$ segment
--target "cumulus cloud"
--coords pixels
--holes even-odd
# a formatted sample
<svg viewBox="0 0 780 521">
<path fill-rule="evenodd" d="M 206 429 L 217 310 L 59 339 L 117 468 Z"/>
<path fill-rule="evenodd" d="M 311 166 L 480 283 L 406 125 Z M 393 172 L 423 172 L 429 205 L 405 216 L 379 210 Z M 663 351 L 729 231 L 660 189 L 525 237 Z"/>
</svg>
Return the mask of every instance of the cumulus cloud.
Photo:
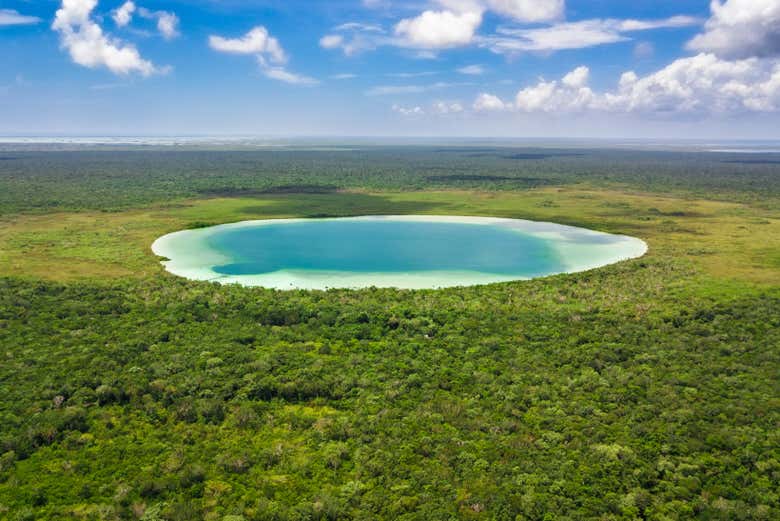
<svg viewBox="0 0 780 521">
<path fill-rule="evenodd" d="M 428 57 L 440 50 L 477 44 L 498 53 L 547 52 L 569 49 L 578 49 L 630 40 L 628 33 L 667 28 L 678 28 L 701 24 L 702 20 L 688 16 L 676 16 L 660 20 L 608 19 L 595 19 L 561 23 L 565 13 L 565 0 L 430 0 L 431 6 L 420 14 L 402 19 L 394 25 L 392 35 L 388 36 L 380 26 L 354 22 L 337 27 L 320 41 L 322 47 L 328 49 L 340 49 L 348 55 L 386 45 L 415 49 Z M 487 13 L 492 13 L 522 25 L 518 27 L 499 27 L 495 34 L 483 36 L 477 33 Z M 341 35 L 345 31 L 350 31 L 360 36 Z M 778 0 L 757 0 L 774 2 Z"/>
<path fill-rule="evenodd" d="M 158 29 L 165 38 L 169 39 L 178 35 L 178 28 L 179 19 L 175 14 L 167 12 L 160 12 L 158 20 Z"/>
<path fill-rule="evenodd" d="M 565 10 L 565 0 L 436 0 L 437 3 L 449 10 L 460 12 L 470 11 L 475 12 L 483 12 L 490 11 L 501 16 L 510 18 L 517 21 L 531 23 L 548 22 L 562 18 Z"/>
<path fill-rule="evenodd" d="M 519 90 L 513 103 L 506 103 L 490 95 L 482 94 L 475 105 L 475 110 L 484 110 L 489 106 L 496 110 L 503 108 L 527 112 L 567 112 L 591 110 L 627 113 L 688 114 L 731 113 L 750 111 L 770 112 L 780 110 L 780 62 L 754 58 L 728 61 L 708 53 L 679 59 L 657 72 L 641 77 L 633 72 L 624 72 L 615 90 L 597 93 L 588 86 L 589 69 L 580 67 L 566 75 L 559 81 L 540 80 L 537 84 Z"/>
<path fill-rule="evenodd" d="M 478 112 L 489 111 L 502 111 L 507 108 L 505 103 L 497 96 L 486 93 L 480 93 L 477 97 L 473 104 L 473 109 Z"/>
<path fill-rule="evenodd" d="M 558 19 L 563 16 L 565 8 L 565 0 L 487 0 L 487 7 L 496 13 L 508 16 L 516 20 L 526 22 L 543 22 Z"/>
<path fill-rule="evenodd" d="M 179 34 L 178 30 L 179 20 L 178 16 L 174 13 L 166 11 L 151 11 L 143 7 L 138 10 L 139 15 L 147 19 L 156 20 L 158 30 L 163 37 L 164 38 L 169 40 L 178 36 Z"/>
<path fill-rule="evenodd" d="M 426 114 L 430 114 L 438 116 L 456 115 L 464 112 L 465 110 L 462 104 L 458 102 L 434 101 L 428 109 L 416 105 L 412 106 L 404 106 L 396 104 L 392 106 L 392 110 L 397 113 L 409 117 L 422 116 Z"/>
<path fill-rule="evenodd" d="M 227 38 L 216 35 L 211 35 L 208 40 L 211 48 L 219 52 L 255 56 L 263 74 L 268 78 L 296 85 L 313 85 L 319 83 L 316 79 L 303 75 L 291 72 L 283 66 L 287 61 L 287 56 L 279 42 L 276 38 L 272 37 L 266 28 L 262 26 L 257 26 L 239 38 Z"/>
<path fill-rule="evenodd" d="M 179 36 L 178 25 L 179 27 L 179 18 L 175 13 L 166 11 L 152 11 L 146 8 L 137 6 L 132 0 L 128 0 L 118 8 L 113 11 L 112 17 L 116 25 L 121 28 L 129 25 L 132 21 L 133 15 L 137 13 L 141 17 L 145 19 L 156 21 L 157 29 L 164 39 L 169 40 Z"/>
<path fill-rule="evenodd" d="M 68 51 L 73 61 L 78 64 L 90 68 L 105 67 L 117 74 L 126 74 L 137 72 L 145 76 L 164 71 L 154 66 L 152 62 L 143 59 L 137 49 L 132 45 L 107 36 L 102 29 L 91 17 L 93 11 L 97 5 L 97 0 L 63 0 L 61 7 L 56 13 L 52 28 L 60 34 L 61 46 Z"/>
<path fill-rule="evenodd" d="M 4 26 L 21 25 L 30 25 L 39 23 L 41 19 L 34 16 L 28 16 L 20 14 L 18 11 L 10 9 L 0 9 L 0 27 Z"/>
<path fill-rule="evenodd" d="M 428 49 L 441 49 L 471 44 L 477 29 L 482 21 L 482 11 L 474 11 L 455 12 L 446 10 L 442 11 L 428 10 L 416 17 L 401 20 L 395 27 L 395 33 L 399 40 L 400 45 L 410 47 Z"/>
<path fill-rule="evenodd" d="M 403 19 L 394 26 L 394 37 L 384 43 L 429 52 L 475 44 L 497 53 L 542 52 L 546 53 L 569 49 L 580 49 L 630 40 L 637 32 L 704 25 L 704 30 L 687 45 L 699 54 L 678 59 L 661 69 L 642 77 L 631 71 L 624 73 L 614 89 L 595 91 L 589 86 L 590 70 L 586 67 L 578 67 L 557 80 L 543 80 L 520 89 L 511 101 L 506 101 L 493 94 L 482 92 L 470 107 L 475 111 L 563 112 L 582 111 L 599 111 L 652 114 L 692 114 L 735 113 L 747 111 L 780 111 L 780 0 L 712 0 L 710 17 L 707 21 L 688 16 L 646 20 L 626 19 L 589 19 L 572 22 L 561 22 L 565 9 L 565 1 L 505 0 L 431 0 L 436 5 L 416 16 Z M 548 22 L 544 25 L 510 27 L 500 26 L 492 36 L 477 35 L 486 12 L 492 12 L 525 24 Z M 378 86 L 367 93 L 374 95 L 418 93 L 430 91 L 431 86 Z M 651 56 L 654 51 L 652 44 L 639 43 L 633 48 L 636 59 Z M 414 107 L 403 109 L 412 114 L 441 113 L 435 104 L 429 111 Z M 479 74 L 484 71 L 478 65 L 459 68 L 461 74 Z M 330 47 L 343 47 L 343 41 L 332 40 Z"/>
<path fill-rule="evenodd" d="M 115 23 L 119 27 L 125 27 L 131 23 L 133 14 L 136 10 L 136 6 L 134 2 L 130 0 L 128 0 L 118 8 L 114 11 L 112 17 Z"/>
<path fill-rule="evenodd" d="M 629 39 L 626 33 L 666 28 L 675 28 L 696 25 L 701 22 L 694 17 L 678 16 L 660 20 L 649 20 L 593 19 L 574 22 L 560 23 L 544 27 L 528 28 L 499 28 L 496 35 L 480 38 L 480 44 L 496 53 L 545 52 L 585 48 L 625 41 Z"/>
<path fill-rule="evenodd" d="M 780 55 L 780 0 L 728 0 L 724 2 L 713 0 L 711 4 L 711 17 L 706 23 L 704 32 L 698 35 L 689 42 L 688 47 L 693 50 L 713 53 L 724 58 L 735 59 L 753 57 L 768 57 Z"/>
<path fill-rule="evenodd" d="M 418 106 L 406 107 L 401 106 L 396 104 L 391 107 L 393 111 L 400 114 L 404 116 L 420 116 L 426 114 L 422 107 Z"/>
<path fill-rule="evenodd" d="M 264 57 L 275 63 L 284 63 L 286 60 L 286 56 L 278 40 L 270 35 L 267 29 L 262 26 L 257 26 L 239 38 L 227 38 L 216 35 L 211 35 L 208 40 L 211 48 L 219 52 L 238 54 L 252 54 Z"/>
<path fill-rule="evenodd" d="M 335 28 L 321 40 L 321 46 L 328 49 L 340 49 L 348 56 L 364 50 L 370 50 L 382 45 L 389 45 L 413 49 L 421 51 L 421 56 L 428 57 L 433 51 L 470 44 L 473 40 L 477 29 L 481 24 L 486 7 L 484 0 L 434 0 L 441 7 L 434 6 L 415 16 L 403 18 L 394 25 L 391 36 L 379 25 L 354 22 L 343 24 Z"/>
<path fill-rule="evenodd" d="M 440 115 L 451 114 L 456 114 L 464 112 L 464 108 L 459 102 L 453 102 L 437 101 L 433 103 L 432 108 L 433 112 Z"/>
<path fill-rule="evenodd" d="M 569 73 L 562 78 L 562 83 L 567 87 L 574 89 L 585 87 L 588 83 L 590 71 L 588 67 L 580 66 Z"/>
<path fill-rule="evenodd" d="M 518 110 L 530 112 L 560 112 L 581 110 L 586 108 L 590 108 L 595 97 L 593 91 L 585 85 L 590 71 L 585 67 L 580 67 L 565 76 L 560 83 L 556 81 L 548 82 L 542 81 L 535 85 L 520 90 L 516 95 L 514 107 Z"/>
<path fill-rule="evenodd" d="M 656 112 L 692 112 L 774 111 L 780 109 L 780 64 L 754 58 L 734 61 L 723 60 L 712 54 L 703 53 L 696 56 L 678 59 L 660 71 L 641 78 L 631 71 L 622 76 L 617 92 L 605 93 L 603 103 L 608 110 Z"/>
</svg>

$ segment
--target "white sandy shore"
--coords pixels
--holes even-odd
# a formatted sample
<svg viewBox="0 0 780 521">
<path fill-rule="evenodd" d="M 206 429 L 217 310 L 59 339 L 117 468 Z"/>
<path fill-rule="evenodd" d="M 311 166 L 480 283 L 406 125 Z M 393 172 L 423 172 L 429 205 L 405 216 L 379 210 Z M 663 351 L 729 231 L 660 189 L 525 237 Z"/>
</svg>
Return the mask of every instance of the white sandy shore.
<svg viewBox="0 0 780 521">
<path fill-rule="evenodd" d="M 404 289 L 425 289 L 475 285 L 522 280 L 523 277 L 466 271 L 431 271 L 412 273 L 372 273 L 283 270 L 266 274 L 229 276 L 212 271 L 214 267 L 233 261 L 207 245 L 209 237 L 224 230 L 287 223 L 321 221 L 333 219 L 277 219 L 246 221 L 198 229 L 178 231 L 159 238 L 151 245 L 154 254 L 169 259 L 162 263 L 170 273 L 193 280 L 205 280 L 286 290 L 295 289 L 322 290 L 332 288 L 390 287 Z M 455 223 L 504 227 L 526 235 L 548 240 L 563 261 L 566 273 L 580 272 L 643 256 L 648 250 L 647 244 L 640 239 L 552 223 L 489 217 L 408 215 L 404 216 L 374 216 L 338 218 L 343 221 L 381 221 Z"/>
</svg>

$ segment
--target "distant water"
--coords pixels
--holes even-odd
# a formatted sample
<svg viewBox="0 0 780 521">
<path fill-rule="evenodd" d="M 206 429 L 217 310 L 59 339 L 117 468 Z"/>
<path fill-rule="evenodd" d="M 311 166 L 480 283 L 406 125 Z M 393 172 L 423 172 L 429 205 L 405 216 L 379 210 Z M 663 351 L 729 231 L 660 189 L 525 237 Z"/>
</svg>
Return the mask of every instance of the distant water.
<svg viewBox="0 0 780 521">
<path fill-rule="evenodd" d="M 152 247 L 156 254 L 171 259 L 163 263 L 170 272 L 187 278 L 283 289 L 322 289 L 340 287 L 365 287 L 434 288 L 520 280 L 593 268 L 644 254 L 647 246 L 638 239 L 549 223 L 487 218 L 411 216 L 361 217 L 363 218 L 253 221 L 178 232 L 158 239 Z"/>
<path fill-rule="evenodd" d="M 706 150 L 709 152 L 716 153 L 723 153 L 746 154 L 775 154 L 780 153 L 780 148 L 715 148 Z"/>
</svg>

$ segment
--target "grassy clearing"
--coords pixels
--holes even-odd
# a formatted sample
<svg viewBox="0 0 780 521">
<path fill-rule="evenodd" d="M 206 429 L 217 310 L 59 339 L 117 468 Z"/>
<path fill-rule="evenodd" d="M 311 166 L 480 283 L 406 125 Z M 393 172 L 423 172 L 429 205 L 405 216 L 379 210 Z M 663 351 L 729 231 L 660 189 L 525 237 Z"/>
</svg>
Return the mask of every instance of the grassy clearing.
<svg viewBox="0 0 780 521">
<path fill-rule="evenodd" d="M 159 236 L 182 228 L 252 219 L 380 214 L 437 214 L 495 216 L 550 221 L 640 237 L 650 243 L 650 256 L 690 261 L 701 271 L 717 278 L 764 284 L 778 283 L 780 269 L 780 211 L 746 204 L 671 197 L 652 194 L 566 187 L 549 187 L 523 192 L 436 191 L 387 193 L 345 192 L 329 194 L 287 194 L 240 198 L 215 198 L 191 200 L 120 212 L 85 212 L 6 216 L 0 223 L 0 273 L 59 281 L 124 277 L 143 277 L 160 273 L 161 268 L 148 246 Z"/>
</svg>

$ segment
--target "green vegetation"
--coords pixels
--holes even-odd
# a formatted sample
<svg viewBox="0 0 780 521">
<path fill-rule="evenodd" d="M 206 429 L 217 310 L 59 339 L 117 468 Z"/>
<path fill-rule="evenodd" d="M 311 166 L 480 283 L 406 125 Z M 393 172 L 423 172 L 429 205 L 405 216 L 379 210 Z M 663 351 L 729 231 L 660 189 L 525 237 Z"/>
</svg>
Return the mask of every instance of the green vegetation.
<svg viewBox="0 0 780 521">
<path fill-rule="evenodd" d="M 483 149 L 365 148 L 356 152 L 96 151 L 1 151 L 0 175 L 0 519 L 293 520 L 338 519 L 480 520 L 591 519 L 777 519 L 780 515 L 780 169 L 771 163 L 729 163 L 730 156 L 630 152 Z M 148 247 L 157 236 L 178 229 L 253 218 L 408 213 L 491 215 L 553 221 L 642 237 L 652 248 L 647 257 L 586 273 L 526 282 L 436 291 L 379 290 L 312 292 L 284 292 L 191 282 L 166 275 Z"/>
<path fill-rule="evenodd" d="M 507 147 L 354 147 L 330 150 L 306 150 L 282 149 L 234 151 L 216 150 L 177 150 L 143 147 L 127 150 L 84 149 L 52 150 L 7 150 L 0 144 L 0 214 L 28 211 L 49 212 L 59 210 L 117 210 L 186 198 L 224 196 L 261 196 L 270 193 L 322 193 L 341 189 L 383 191 L 444 189 L 515 190 L 572 184 L 694 196 L 702 198 L 754 202 L 780 196 L 780 181 L 776 173 L 780 165 L 780 154 L 762 155 L 761 160 L 745 159 L 743 155 L 645 151 L 528 149 Z"/>
</svg>

